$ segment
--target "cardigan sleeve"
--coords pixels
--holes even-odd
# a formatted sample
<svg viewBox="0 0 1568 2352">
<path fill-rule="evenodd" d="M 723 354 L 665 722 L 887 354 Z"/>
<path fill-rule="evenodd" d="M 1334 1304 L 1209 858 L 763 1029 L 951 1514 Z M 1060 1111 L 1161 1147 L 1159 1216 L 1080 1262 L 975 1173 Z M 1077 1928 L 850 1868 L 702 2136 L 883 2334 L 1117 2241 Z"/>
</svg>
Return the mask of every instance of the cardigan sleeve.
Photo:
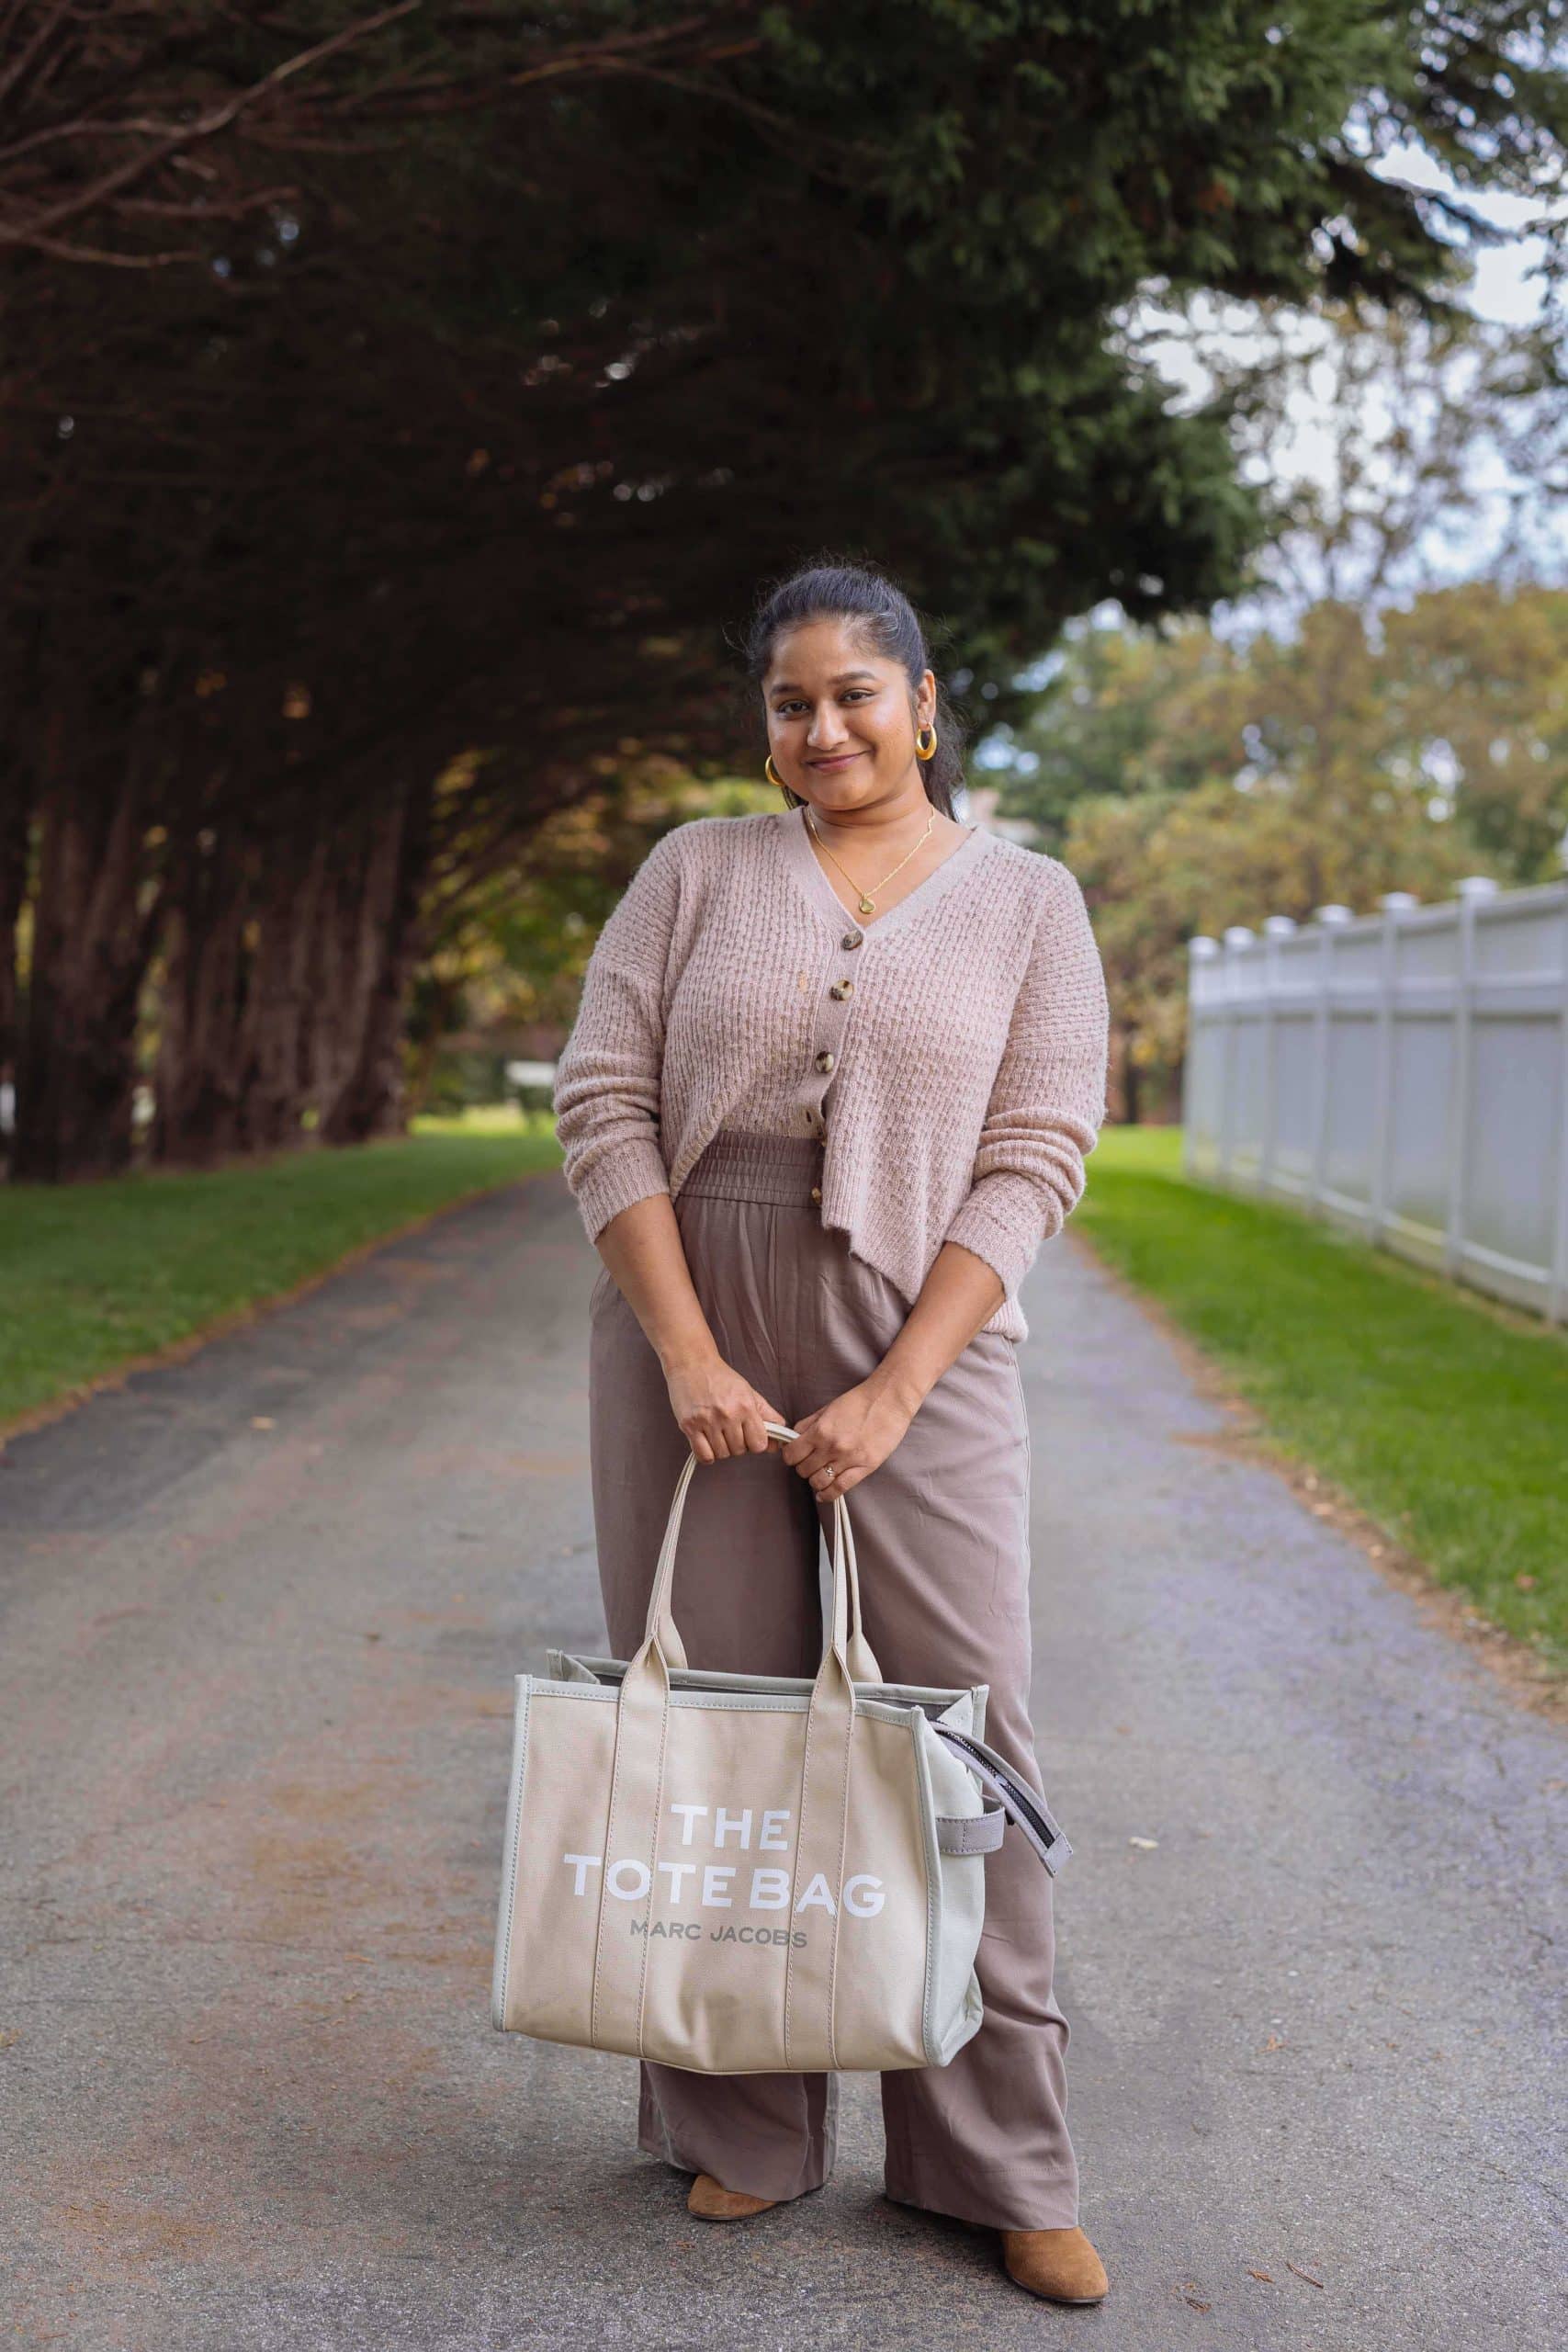
<svg viewBox="0 0 1568 2352">
<path fill-rule="evenodd" d="M 679 904 L 680 873 L 671 834 L 656 841 L 602 929 L 585 972 L 578 1014 L 557 1064 L 553 1092 L 556 1133 L 564 1155 L 563 1170 L 591 1242 L 623 1208 L 671 1188 L 660 1135 L 660 1082 L 664 1037 L 664 1001 L 670 944 Z"/>
<path fill-rule="evenodd" d="M 1066 866 L 1055 865 L 1055 886 L 1043 904 L 983 1124 L 969 1192 L 942 1237 L 964 1247 L 993 1267 L 1011 1301 L 1044 1240 L 1057 1232 L 1085 1189 L 1085 1163 L 1105 1115 L 1109 1013 L 1102 966 L 1080 887 Z"/>
</svg>

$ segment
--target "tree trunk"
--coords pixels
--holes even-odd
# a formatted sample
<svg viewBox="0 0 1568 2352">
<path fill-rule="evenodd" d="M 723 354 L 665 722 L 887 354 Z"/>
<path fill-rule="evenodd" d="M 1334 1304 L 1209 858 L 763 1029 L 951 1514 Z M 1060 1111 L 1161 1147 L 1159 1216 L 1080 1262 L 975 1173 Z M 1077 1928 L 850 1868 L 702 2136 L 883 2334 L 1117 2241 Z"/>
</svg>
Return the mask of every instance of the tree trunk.
<svg viewBox="0 0 1568 2352">
<path fill-rule="evenodd" d="M 401 1040 L 409 989 L 421 949 L 420 915 L 429 865 L 434 785 L 423 782 L 402 787 L 391 820 L 370 862 L 359 910 L 360 938 L 351 1015 L 356 1034 L 356 1052 L 334 1097 L 322 1112 L 322 1139 L 333 1144 L 355 1143 L 404 1132 Z"/>
<path fill-rule="evenodd" d="M 17 1181 L 57 1182 L 121 1174 L 131 1162 L 137 1004 L 151 950 L 157 910 L 141 907 L 146 796 L 139 779 L 118 763 L 113 772 L 82 766 L 45 785 L 39 801 L 41 845 L 26 1025 L 21 1044 L 14 1174 Z"/>
<path fill-rule="evenodd" d="M 370 979 L 378 869 L 387 870 L 395 861 L 398 810 L 383 807 L 376 831 L 367 839 L 365 826 L 346 818 L 335 825 L 323 844 L 324 867 L 307 965 L 307 1026 L 302 1043 L 307 1098 L 317 1113 L 317 1136 L 326 1141 L 329 1114 L 353 1076 Z"/>
<path fill-rule="evenodd" d="M 264 862 L 258 939 L 252 967 L 246 1025 L 247 1087 L 242 1109 L 244 1143 L 253 1152 L 298 1148 L 308 1140 L 302 1122 L 310 1092 L 310 974 L 312 944 L 321 914 L 330 862 L 330 842 L 323 835 L 296 834 L 269 847 Z"/>
<path fill-rule="evenodd" d="M 161 1164 L 202 1168 L 216 1165 L 237 1149 L 247 1075 L 240 1048 L 245 988 L 243 937 L 247 901 L 244 848 L 231 828 L 200 827 L 178 846 L 171 876 L 155 1085 L 157 1107 L 151 1143 L 152 1157 Z"/>
<path fill-rule="evenodd" d="M 20 1047 L 18 1029 L 17 933 L 20 913 L 27 896 L 30 809 L 20 775 L 12 771 L 0 781 L 0 1085 L 14 1084 Z M 0 1155 L 9 1151 L 11 1137 L 0 1133 Z"/>
<path fill-rule="evenodd" d="M 403 995 L 423 871 L 405 793 L 322 831 L 310 806 L 275 807 L 276 829 L 265 843 L 253 839 L 243 817 L 206 824 L 201 811 L 174 866 L 159 1071 L 155 1156 L 164 1163 L 201 1166 L 232 1155 L 298 1147 L 308 1139 L 302 1118 L 311 1098 L 318 1103 L 320 1140 L 350 1143 L 387 1130 L 387 1062 L 396 1076 Z"/>
</svg>

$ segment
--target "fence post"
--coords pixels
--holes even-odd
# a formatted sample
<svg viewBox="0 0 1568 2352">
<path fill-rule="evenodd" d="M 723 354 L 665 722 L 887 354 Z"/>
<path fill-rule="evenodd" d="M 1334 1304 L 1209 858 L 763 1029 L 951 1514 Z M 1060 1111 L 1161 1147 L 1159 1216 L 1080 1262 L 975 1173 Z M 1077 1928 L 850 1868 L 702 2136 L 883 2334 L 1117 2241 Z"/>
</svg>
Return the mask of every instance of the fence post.
<svg viewBox="0 0 1568 2352">
<path fill-rule="evenodd" d="M 1472 1079 L 1472 1008 L 1475 960 L 1475 927 L 1479 902 L 1496 895 L 1498 885 L 1489 876 L 1474 876 L 1462 878 L 1456 887 L 1459 902 L 1457 967 L 1453 1049 L 1453 1081 L 1450 1091 L 1447 1220 L 1444 1249 L 1444 1272 L 1457 1280 L 1462 1269 L 1467 1206 L 1468 1142 Z"/>
<path fill-rule="evenodd" d="M 1225 1023 L 1223 1101 L 1224 1106 L 1220 1148 L 1219 1173 L 1227 1187 L 1231 1182 L 1236 1108 L 1236 1057 L 1240 1025 L 1235 1007 L 1240 968 L 1238 953 L 1253 943 L 1254 933 L 1246 925 L 1230 925 L 1224 933 L 1226 1018 Z"/>
<path fill-rule="evenodd" d="M 1314 919 L 1321 931 L 1317 1004 L 1314 1017 L 1314 1095 L 1308 1198 L 1314 1206 L 1322 1206 L 1325 1178 L 1329 1118 L 1332 1040 L 1332 999 L 1334 933 L 1339 927 L 1354 919 L 1350 910 L 1342 904 L 1330 903 L 1315 909 Z"/>
<path fill-rule="evenodd" d="M 1279 941 L 1294 933 L 1297 928 L 1294 919 L 1284 915 L 1270 915 L 1264 920 L 1262 929 L 1265 940 L 1264 1088 L 1263 1128 L 1259 1153 L 1258 1191 L 1264 1196 L 1271 1190 L 1277 1136 L 1278 1078 L 1276 1066 L 1278 1003 L 1280 991 Z"/>
<path fill-rule="evenodd" d="M 1560 1012 L 1559 1137 L 1556 1164 L 1556 1199 L 1553 1256 L 1548 1284 L 1545 1313 L 1549 1323 L 1558 1323 L 1568 1317 L 1568 903 L 1562 910 L 1560 947 L 1562 991 Z"/>
<path fill-rule="evenodd" d="M 1380 957 L 1372 1139 L 1369 1187 L 1368 1239 L 1375 1244 L 1381 1238 L 1388 1214 L 1393 1133 L 1393 1104 L 1395 1040 L 1395 1004 L 1398 966 L 1397 944 L 1398 917 L 1420 903 L 1415 894 L 1404 891 L 1384 892 L 1380 902 L 1383 917 Z"/>
<path fill-rule="evenodd" d="M 1184 1080 L 1182 1161 L 1183 1174 L 1190 1179 L 1195 1173 L 1193 1137 L 1194 1122 L 1190 1111 L 1190 1083 L 1194 1047 L 1199 1027 L 1197 997 L 1199 986 L 1198 966 L 1213 961 L 1221 953 L 1218 943 L 1208 935 L 1198 934 L 1188 942 L 1189 974 L 1188 1030 Z"/>
</svg>

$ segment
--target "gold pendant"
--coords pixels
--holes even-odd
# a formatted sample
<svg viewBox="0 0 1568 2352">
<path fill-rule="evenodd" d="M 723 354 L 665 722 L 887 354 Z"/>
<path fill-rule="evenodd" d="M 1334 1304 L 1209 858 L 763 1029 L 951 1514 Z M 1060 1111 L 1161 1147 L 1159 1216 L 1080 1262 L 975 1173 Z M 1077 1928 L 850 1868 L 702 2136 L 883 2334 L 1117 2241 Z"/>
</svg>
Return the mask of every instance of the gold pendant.
<svg viewBox="0 0 1568 2352">
<path fill-rule="evenodd" d="M 863 915 L 870 915 L 874 910 L 874 899 L 863 896 L 859 903 L 859 911 Z"/>
</svg>

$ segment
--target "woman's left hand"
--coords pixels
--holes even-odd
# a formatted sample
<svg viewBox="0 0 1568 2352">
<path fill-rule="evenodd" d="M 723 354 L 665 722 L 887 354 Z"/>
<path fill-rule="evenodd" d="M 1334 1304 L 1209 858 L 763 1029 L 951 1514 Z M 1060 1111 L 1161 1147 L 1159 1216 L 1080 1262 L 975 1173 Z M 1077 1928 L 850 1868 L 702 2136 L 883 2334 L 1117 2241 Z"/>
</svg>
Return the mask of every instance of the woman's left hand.
<svg viewBox="0 0 1568 2352">
<path fill-rule="evenodd" d="M 818 1500 L 829 1502 L 851 1490 L 893 1453 L 911 1423 L 916 1408 L 892 1390 L 873 1379 L 856 1385 L 812 1413 L 796 1418 L 797 1439 L 781 1442 L 782 1458 L 807 1480 Z"/>
</svg>

